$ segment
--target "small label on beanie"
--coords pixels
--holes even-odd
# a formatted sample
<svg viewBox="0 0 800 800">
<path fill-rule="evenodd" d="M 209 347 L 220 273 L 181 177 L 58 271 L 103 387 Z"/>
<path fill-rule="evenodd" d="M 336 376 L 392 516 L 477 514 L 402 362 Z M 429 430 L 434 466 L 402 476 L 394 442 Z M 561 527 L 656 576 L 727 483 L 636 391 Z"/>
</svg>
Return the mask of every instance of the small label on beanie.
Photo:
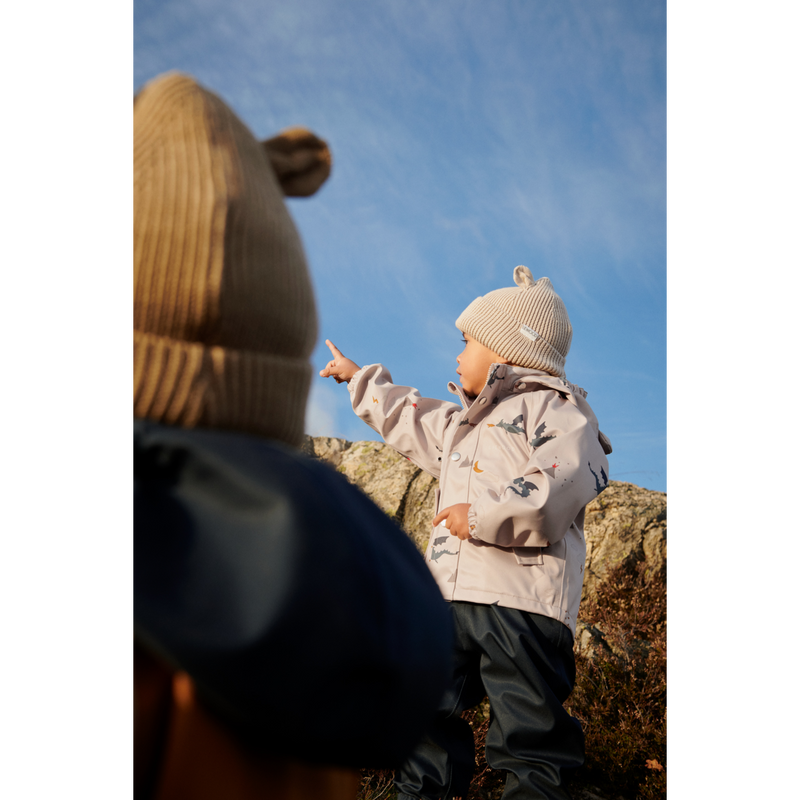
<svg viewBox="0 0 800 800">
<path fill-rule="evenodd" d="M 520 330 L 520 334 L 521 333 L 532 341 L 536 341 L 541 338 L 539 334 L 534 330 L 527 325 L 523 325 Z"/>
</svg>

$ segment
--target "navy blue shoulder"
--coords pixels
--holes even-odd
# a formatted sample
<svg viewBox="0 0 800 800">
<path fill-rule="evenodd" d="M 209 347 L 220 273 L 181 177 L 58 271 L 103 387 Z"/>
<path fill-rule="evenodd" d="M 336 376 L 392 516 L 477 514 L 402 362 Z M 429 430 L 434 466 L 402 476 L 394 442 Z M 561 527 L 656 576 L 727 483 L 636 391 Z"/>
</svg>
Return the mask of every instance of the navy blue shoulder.
<svg viewBox="0 0 800 800">
<path fill-rule="evenodd" d="M 143 644 L 173 666 L 190 672 L 205 700 L 228 719 L 278 751 L 345 764 L 393 764 L 404 758 L 434 711 L 449 672 L 450 614 L 420 554 L 402 530 L 363 494 L 328 466 L 278 443 L 235 433 L 174 428 L 139 420 L 134 425 L 134 609 L 136 635 Z"/>
</svg>

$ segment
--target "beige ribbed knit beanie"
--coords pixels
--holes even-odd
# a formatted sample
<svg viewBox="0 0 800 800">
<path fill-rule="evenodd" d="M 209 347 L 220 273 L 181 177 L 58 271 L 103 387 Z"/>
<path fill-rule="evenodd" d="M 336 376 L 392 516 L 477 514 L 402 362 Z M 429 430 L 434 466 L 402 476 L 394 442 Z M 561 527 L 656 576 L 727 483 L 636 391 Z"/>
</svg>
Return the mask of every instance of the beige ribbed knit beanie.
<svg viewBox="0 0 800 800">
<path fill-rule="evenodd" d="M 317 335 L 315 302 L 301 241 L 283 199 L 284 192 L 270 160 L 276 148 L 282 161 L 284 176 L 304 184 L 296 194 L 312 194 L 330 172 L 330 156 L 325 143 L 300 128 L 260 144 L 222 100 L 186 76 L 173 73 L 152 80 L 134 100 L 134 416 L 188 428 L 195 426 L 243 431 L 298 445 L 302 441 L 306 401 L 311 377 L 310 357 Z M 299 143 L 300 155 L 291 157 L 291 140 Z"/>
<path fill-rule="evenodd" d="M 564 303 L 556 293 L 547 277 L 534 280 L 531 272 L 526 266 L 516 266 L 513 276 L 516 287 L 498 289 L 474 300 L 457 319 L 456 327 L 516 366 L 541 370 L 565 379 L 565 360 L 571 344 L 572 330 Z"/>
</svg>

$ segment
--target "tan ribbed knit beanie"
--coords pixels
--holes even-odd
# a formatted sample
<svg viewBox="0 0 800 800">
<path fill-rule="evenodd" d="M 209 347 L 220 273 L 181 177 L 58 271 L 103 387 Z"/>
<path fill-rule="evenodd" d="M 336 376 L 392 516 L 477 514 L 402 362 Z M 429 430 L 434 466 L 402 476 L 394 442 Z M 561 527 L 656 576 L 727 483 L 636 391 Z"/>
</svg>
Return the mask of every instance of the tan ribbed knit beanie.
<svg viewBox="0 0 800 800">
<path fill-rule="evenodd" d="M 220 428 L 257 434 L 296 445 L 302 441 L 306 401 L 311 377 L 310 356 L 318 333 L 312 286 L 299 236 L 283 200 L 283 191 L 270 160 L 276 148 L 282 158 L 284 177 L 304 184 L 299 193 L 312 194 L 330 172 L 330 156 L 325 143 L 300 128 L 260 144 L 222 100 L 186 76 L 173 73 L 152 80 L 134 99 L 134 416 L 184 427 Z M 302 154 L 293 158 L 286 140 L 295 141 Z"/>
<path fill-rule="evenodd" d="M 516 287 L 498 289 L 474 300 L 457 319 L 456 327 L 516 366 L 541 370 L 565 379 L 565 360 L 571 344 L 572 330 L 564 303 L 555 292 L 549 279 L 545 276 L 535 281 L 528 267 L 518 266 L 514 269 L 513 276 Z"/>
</svg>

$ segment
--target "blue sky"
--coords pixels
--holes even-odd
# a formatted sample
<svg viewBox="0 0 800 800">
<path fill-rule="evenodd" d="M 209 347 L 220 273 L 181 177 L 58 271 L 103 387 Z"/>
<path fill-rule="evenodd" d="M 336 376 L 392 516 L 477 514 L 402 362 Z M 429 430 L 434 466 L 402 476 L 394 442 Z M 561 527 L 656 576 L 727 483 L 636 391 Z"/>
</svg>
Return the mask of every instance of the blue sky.
<svg viewBox="0 0 800 800">
<path fill-rule="evenodd" d="M 224 98 L 260 139 L 291 125 L 305 125 L 329 142 L 335 161 L 331 178 L 315 197 L 288 201 L 303 238 L 317 294 L 321 331 L 314 359 L 317 370 L 327 361 L 326 336 L 358 364 L 384 362 L 397 382 L 416 386 L 424 395 L 446 399 L 461 346 L 454 319 L 477 296 L 511 284 L 513 267 L 525 263 L 537 277 L 548 276 L 568 307 L 574 331 L 566 376 L 586 389 L 602 428 L 614 444 L 609 477 L 666 491 L 666 3 L 615 0 L 599 3 L 541 0 L 537 2 L 385 2 L 304 0 L 282 3 L 253 0 L 136 0 L 134 7 L 134 90 L 167 69 L 187 72 Z M 356 440 L 378 437 L 351 412 L 345 387 L 315 377 L 309 404 L 307 432 Z"/>
</svg>

